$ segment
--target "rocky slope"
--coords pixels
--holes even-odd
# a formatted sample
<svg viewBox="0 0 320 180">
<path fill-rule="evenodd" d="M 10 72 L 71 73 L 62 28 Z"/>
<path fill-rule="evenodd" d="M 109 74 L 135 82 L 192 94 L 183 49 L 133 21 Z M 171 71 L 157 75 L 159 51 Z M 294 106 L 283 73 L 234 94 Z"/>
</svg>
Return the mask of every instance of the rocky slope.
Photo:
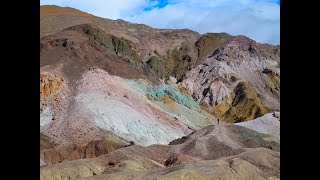
<svg viewBox="0 0 320 180">
<path fill-rule="evenodd" d="M 222 125 L 220 126 L 209 126 L 203 129 L 198 130 L 188 136 L 173 142 L 169 145 L 154 145 L 146 147 L 135 145 L 119 149 L 107 154 L 91 159 L 85 159 L 65 162 L 41 168 L 40 179 L 79 179 L 83 178 L 90 179 L 180 179 L 279 179 L 279 160 L 280 156 L 279 151 L 279 143 L 277 139 L 272 136 L 259 133 L 244 127 L 233 125 Z"/>
<path fill-rule="evenodd" d="M 113 20 L 105 19 L 78 12 L 78 10 L 67 8 L 61 8 L 54 6 L 41 6 L 40 11 L 40 38 L 59 32 L 69 27 L 85 24 L 89 24 L 100 28 L 98 29 L 107 34 L 111 34 L 116 37 L 131 42 L 131 44 L 139 56 L 139 59 L 151 68 L 153 73 L 162 78 L 167 78 L 171 75 L 177 76 L 179 78 L 188 70 L 197 64 L 197 49 L 193 43 L 200 37 L 199 33 L 187 29 L 181 30 L 166 30 L 154 29 L 145 25 L 139 24 L 134 24 L 120 20 Z M 100 40 L 108 40 L 104 37 L 94 32 L 89 32 L 89 34 Z M 50 9 L 54 9 L 54 12 L 50 13 Z"/>
<path fill-rule="evenodd" d="M 120 148 L 129 146 L 133 144 L 133 142 L 128 142 L 118 137 L 111 132 L 107 132 L 102 140 L 91 141 L 91 142 L 84 146 L 80 146 L 75 144 L 68 144 L 61 146 L 55 146 L 51 144 L 51 139 L 47 136 L 40 133 L 40 167 L 46 166 L 63 162 L 64 161 L 70 161 L 80 159 L 97 157 L 104 154 L 110 153 L 110 152 Z"/>
<path fill-rule="evenodd" d="M 76 179 L 80 178 L 107 179 L 111 178 L 126 179 L 153 179 L 158 178 L 167 179 L 214 178 L 235 179 L 279 179 L 279 113 L 273 111 L 279 111 L 280 93 L 280 47 L 258 43 L 244 36 L 232 36 L 225 33 L 208 33 L 203 35 L 187 29 L 179 30 L 156 29 L 140 24 L 135 24 L 119 20 L 104 19 L 72 8 L 53 6 L 41 6 L 40 19 L 40 155 L 41 179 Z M 240 126 L 226 124 L 236 123 Z"/>
<path fill-rule="evenodd" d="M 196 101 L 204 107 L 211 113 L 217 117 L 229 122 L 240 122 L 254 119 L 274 110 L 280 110 L 280 49 L 275 46 L 257 43 L 243 36 L 237 36 L 230 39 L 212 53 L 206 60 L 191 71 L 187 72 L 182 83 L 191 93 Z"/>
</svg>

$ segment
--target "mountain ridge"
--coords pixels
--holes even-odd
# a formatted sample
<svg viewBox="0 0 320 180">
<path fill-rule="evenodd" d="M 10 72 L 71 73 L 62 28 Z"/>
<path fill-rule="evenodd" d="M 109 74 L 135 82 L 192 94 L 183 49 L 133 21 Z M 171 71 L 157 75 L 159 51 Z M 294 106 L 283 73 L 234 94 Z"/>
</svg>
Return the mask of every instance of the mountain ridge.
<svg viewBox="0 0 320 180">
<path fill-rule="evenodd" d="M 139 179 L 144 177 L 137 175 L 141 172 L 149 179 L 160 177 L 167 179 L 182 178 L 234 178 L 247 179 L 252 176 L 258 179 L 279 178 L 280 135 L 280 47 L 257 42 L 245 36 L 233 36 L 226 33 L 207 33 L 202 35 L 192 30 L 155 29 L 146 25 L 130 23 L 123 20 L 111 20 L 90 15 L 75 9 L 56 6 L 41 6 L 40 25 L 40 161 L 41 180 L 54 177 L 61 179 L 67 178 L 71 179 L 84 178 L 94 179 L 115 178 L 126 179 L 132 177 Z M 216 171 L 209 168 L 213 166 L 217 167 Z M 221 169 L 228 169 L 229 175 Z M 243 169 L 250 168 L 250 172 Z M 263 164 L 264 168 L 258 165 Z"/>
</svg>

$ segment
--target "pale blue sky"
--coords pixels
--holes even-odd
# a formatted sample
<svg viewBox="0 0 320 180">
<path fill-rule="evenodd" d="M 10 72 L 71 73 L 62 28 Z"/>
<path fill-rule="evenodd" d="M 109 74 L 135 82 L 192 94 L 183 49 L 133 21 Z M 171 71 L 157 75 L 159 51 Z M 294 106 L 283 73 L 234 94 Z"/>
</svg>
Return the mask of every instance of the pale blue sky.
<svg viewBox="0 0 320 180">
<path fill-rule="evenodd" d="M 245 35 L 259 42 L 274 44 L 280 44 L 280 0 L 40 0 L 40 5 L 51 4 L 62 6 L 68 6 L 102 17 L 112 19 L 121 19 L 135 23 L 142 23 L 157 28 L 162 28 L 179 29 L 186 28 L 194 30 L 203 34 L 209 32 L 225 32 L 234 35 Z"/>
</svg>

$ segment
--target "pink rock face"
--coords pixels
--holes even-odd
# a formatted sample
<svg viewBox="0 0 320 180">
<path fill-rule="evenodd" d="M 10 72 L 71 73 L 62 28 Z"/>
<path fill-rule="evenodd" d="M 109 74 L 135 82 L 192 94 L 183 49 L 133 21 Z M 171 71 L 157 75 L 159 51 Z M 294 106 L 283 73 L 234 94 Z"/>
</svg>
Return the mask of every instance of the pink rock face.
<svg viewBox="0 0 320 180">
<path fill-rule="evenodd" d="M 175 138 L 190 132 L 185 125 L 176 120 L 151 103 L 147 98 L 146 95 L 133 90 L 127 83 L 128 81 L 118 77 L 112 76 L 102 70 L 97 69 L 86 73 L 80 83 L 77 99 L 77 101 L 83 103 L 84 107 L 90 111 L 93 116 L 92 117 L 97 126 L 111 131 L 124 138 L 144 145 L 148 145 L 156 143 L 164 144 Z"/>
<path fill-rule="evenodd" d="M 67 116 L 57 121 L 53 121 L 50 126 L 45 132 L 48 135 L 58 144 L 70 143 L 71 142 L 83 145 L 93 140 L 97 140 L 103 138 L 103 129 L 108 130 L 127 140 L 136 142 L 137 144 L 148 145 L 159 143 L 160 144 L 167 144 L 172 140 L 178 138 L 191 132 L 186 125 L 171 116 L 149 100 L 145 94 L 134 90 L 128 85 L 129 80 L 126 80 L 119 77 L 109 75 L 108 73 L 100 69 L 93 69 L 84 74 L 78 84 L 74 101 L 69 109 Z"/>
</svg>

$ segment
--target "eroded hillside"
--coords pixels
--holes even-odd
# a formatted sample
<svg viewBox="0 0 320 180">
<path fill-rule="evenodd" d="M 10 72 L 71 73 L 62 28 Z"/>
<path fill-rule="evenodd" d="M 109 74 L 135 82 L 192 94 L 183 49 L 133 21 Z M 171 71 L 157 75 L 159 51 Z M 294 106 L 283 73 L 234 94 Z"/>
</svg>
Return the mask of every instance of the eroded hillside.
<svg viewBox="0 0 320 180">
<path fill-rule="evenodd" d="M 77 179 L 81 178 L 96 179 L 193 179 L 279 179 L 280 137 L 279 133 L 280 119 L 280 47 L 256 42 L 244 36 L 234 36 L 224 33 L 208 33 L 203 35 L 187 29 L 176 30 L 168 29 L 157 29 L 141 24 L 135 24 L 121 20 L 104 19 L 72 8 L 53 6 L 41 6 L 40 20 L 40 163 L 41 179 Z"/>
</svg>

